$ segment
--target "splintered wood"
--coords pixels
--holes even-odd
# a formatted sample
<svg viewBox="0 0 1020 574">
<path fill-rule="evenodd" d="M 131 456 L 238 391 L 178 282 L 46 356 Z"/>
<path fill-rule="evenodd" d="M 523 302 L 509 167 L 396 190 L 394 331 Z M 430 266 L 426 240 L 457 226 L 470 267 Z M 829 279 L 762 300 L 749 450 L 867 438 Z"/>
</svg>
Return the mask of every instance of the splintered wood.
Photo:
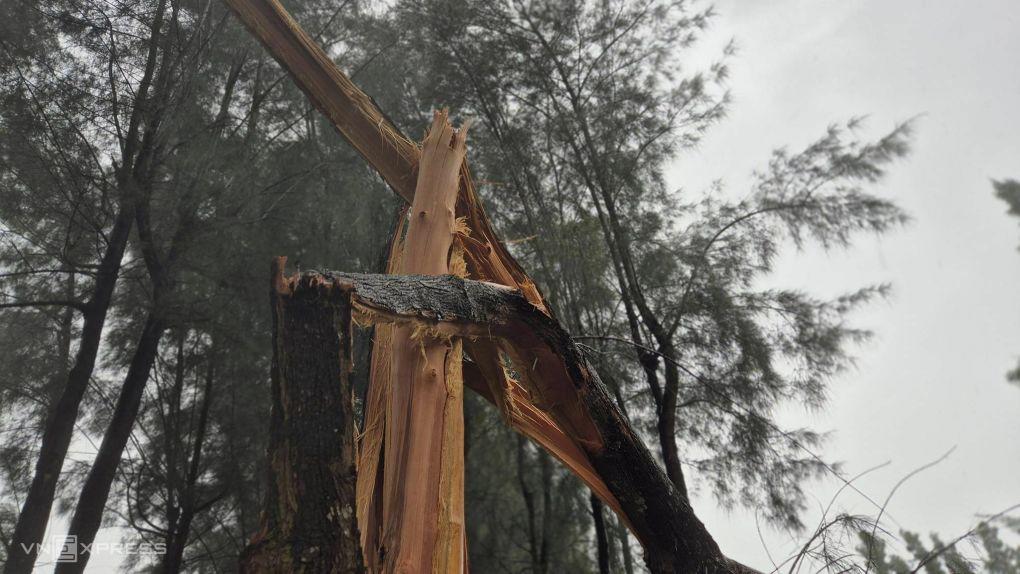
<svg viewBox="0 0 1020 574">
<path fill-rule="evenodd" d="M 390 340 L 378 340 L 373 359 L 372 394 L 369 398 L 359 486 L 359 514 L 362 518 L 364 551 L 370 572 L 462 572 L 466 570 L 464 530 L 464 489 L 462 341 L 430 331 L 423 323 L 400 324 L 381 334 Z M 453 248 L 457 226 L 455 211 L 459 178 L 466 151 L 466 130 L 454 130 L 445 111 L 437 112 L 423 145 L 415 193 L 399 263 L 391 266 L 391 271 L 407 274 L 434 275 L 449 274 L 460 251 Z M 381 486 L 378 481 L 380 450 L 382 454 Z M 380 429 L 383 439 L 379 446 Z"/>
</svg>

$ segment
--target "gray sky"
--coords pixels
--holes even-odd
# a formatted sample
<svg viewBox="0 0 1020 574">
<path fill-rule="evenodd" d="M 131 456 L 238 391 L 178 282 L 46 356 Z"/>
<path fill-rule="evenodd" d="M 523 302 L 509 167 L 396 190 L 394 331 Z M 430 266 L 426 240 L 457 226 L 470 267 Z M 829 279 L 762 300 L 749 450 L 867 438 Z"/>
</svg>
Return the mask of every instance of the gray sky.
<svg viewBox="0 0 1020 574">
<path fill-rule="evenodd" d="M 905 483 L 889 506 L 888 527 L 958 535 L 974 524 L 976 513 L 993 513 L 1020 502 L 1020 390 L 1003 379 L 1020 354 L 1020 226 L 993 195 L 989 179 L 1020 178 L 1020 3 L 1015 0 L 771 0 L 717 0 L 718 16 L 710 36 L 712 46 L 735 38 L 740 50 L 732 65 L 733 108 L 730 115 L 695 152 L 676 161 L 671 181 L 688 189 L 704 189 L 713 179 L 723 178 L 730 190 L 746 191 L 752 169 L 763 166 L 771 149 L 782 144 L 797 150 L 821 134 L 828 124 L 868 114 L 864 134 L 877 135 L 918 114 L 914 153 L 894 168 L 878 190 L 896 199 L 915 219 L 909 226 L 878 241 L 867 238 L 848 251 L 791 253 L 780 262 L 776 282 L 821 295 L 836 295 L 858 284 L 892 282 L 895 296 L 856 316 L 858 324 L 876 331 L 877 337 L 859 350 L 859 366 L 832 385 L 831 408 L 823 413 L 786 412 L 786 420 L 836 432 L 823 454 L 845 462 L 848 475 L 889 460 L 893 464 L 862 479 L 857 486 L 880 501 L 904 474 L 958 446 L 948 460 Z M 771 570 L 755 528 L 753 513 L 719 511 L 710 496 L 700 496 L 695 506 L 728 555 Z M 778 561 L 794 550 L 788 534 L 766 533 L 771 552 Z M 840 483 L 830 479 L 808 487 L 824 506 Z M 873 508 L 852 493 L 841 497 L 846 509 L 873 514 Z"/>
</svg>

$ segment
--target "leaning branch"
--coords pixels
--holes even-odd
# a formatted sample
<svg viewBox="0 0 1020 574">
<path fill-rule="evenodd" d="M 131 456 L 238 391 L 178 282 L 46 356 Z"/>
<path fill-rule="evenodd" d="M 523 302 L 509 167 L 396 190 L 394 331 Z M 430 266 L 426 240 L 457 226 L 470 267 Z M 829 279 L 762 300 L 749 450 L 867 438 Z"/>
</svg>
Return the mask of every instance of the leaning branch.
<svg viewBox="0 0 1020 574">
<path fill-rule="evenodd" d="M 409 202 L 413 199 L 416 182 L 416 169 L 420 151 L 416 144 L 404 136 L 381 111 L 372 99 L 348 78 L 330 59 L 322 49 L 294 20 L 276 0 L 224 0 L 249 30 L 262 42 L 269 52 L 290 75 L 319 111 L 325 115 L 337 129 L 392 188 L 395 192 Z"/>
</svg>

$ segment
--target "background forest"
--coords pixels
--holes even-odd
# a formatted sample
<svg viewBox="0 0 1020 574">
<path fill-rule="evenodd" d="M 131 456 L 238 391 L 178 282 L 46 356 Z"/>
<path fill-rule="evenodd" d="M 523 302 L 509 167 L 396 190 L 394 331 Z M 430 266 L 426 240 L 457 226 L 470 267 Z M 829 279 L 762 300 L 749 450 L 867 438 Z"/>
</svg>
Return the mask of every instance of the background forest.
<svg viewBox="0 0 1020 574">
<path fill-rule="evenodd" d="M 269 261 L 284 254 L 295 268 L 381 272 L 401 202 L 320 115 L 220 0 L 11 0 L 0 5 L 0 559 L 10 559 L 17 531 L 118 529 L 126 541 L 165 544 L 166 554 L 124 558 L 127 571 L 231 572 L 256 527 L 264 484 L 270 372 Z M 729 64 L 740 55 L 729 45 L 714 51 L 699 42 L 718 18 L 708 4 L 685 0 L 520 1 L 446 0 L 287 0 L 286 7 L 406 134 L 421 135 L 435 107 L 448 106 L 459 122 L 472 121 L 468 153 L 488 212 L 514 255 L 529 270 L 681 492 L 696 494 L 696 505 L 753 510 L 761 528 L 792 532 L 803 544 L 805 560 L 785 568 L 889 572 L 1019 572 L 1020 553 L 1007 518 L 981 522 L 965 548 L 947 547 L 962 532 L 931 538 L 874 527 L 885 492 L 867 517 L 832 512 L 824 529 L 805 518 L 813 478 L 852 479 L 824 455 L 825 430 L 790 425 L 783 412 L 825 410 L 833 382 L 852 368 L 859 346 L 873 335 L 853 314 L 888 297 L 887 284 L 851 284 L 835 297 L 775 284 L 776 261 L 801 249 L 841 249 L 898 230 L 911 219 L 879 181 L 909 155 L 915 122 L 863 127 L 857 118 L 830 125 L 805 146 L 776 148 L 745 189 L 672 187 L 666 172 L 730 112 Z M 554 460 L 507 428 L 490 404 L 466 396 L 467 521 L 471 568 L 478 572 L 640 572 L 642 551 L 620 521 Z M 364 396 L 371 331 L 359 332 L 356 373 Z M 1003 179 L 994 190 L 1018 214 L 1020 184 Z M 759 538 L 751 522 L 744 529 L 749 544 Z"/>
</svg>

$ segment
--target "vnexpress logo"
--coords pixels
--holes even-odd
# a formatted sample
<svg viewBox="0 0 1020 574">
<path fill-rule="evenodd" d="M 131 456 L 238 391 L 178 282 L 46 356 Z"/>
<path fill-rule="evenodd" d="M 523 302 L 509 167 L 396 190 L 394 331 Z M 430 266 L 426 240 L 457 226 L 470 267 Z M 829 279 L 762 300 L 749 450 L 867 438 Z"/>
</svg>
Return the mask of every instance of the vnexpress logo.
<svg viewBox="0 0 1020 574">
<path fill-rule="evenodd" d="M 80 548 L 77 535 L 68 535 L 61 539 L 52 539 L 48 542 L 29 544 L 21 544 L 22 550 L 27 554 L 41 554 L 50 556 L 54 556 L 57 563 L 77 563 L 80 555 Z"/>
<path fill-rule="evenodd" d="M 85 555 L 103 554 L 121 556 L 137 555 L 142 556 L 153 556 L 164 555 L 167 551 L 166 544 L 162 542 L 151 543 L 145 542 L 104 542 L 80 543 L 77 535 L 68 535 L 62 538 L 50 539 L 41 543 L 27 544 L 21 543 L 21 549 L 27 554 L 53 556 L 56 563 L 77 563 Z"/>
</svg>

